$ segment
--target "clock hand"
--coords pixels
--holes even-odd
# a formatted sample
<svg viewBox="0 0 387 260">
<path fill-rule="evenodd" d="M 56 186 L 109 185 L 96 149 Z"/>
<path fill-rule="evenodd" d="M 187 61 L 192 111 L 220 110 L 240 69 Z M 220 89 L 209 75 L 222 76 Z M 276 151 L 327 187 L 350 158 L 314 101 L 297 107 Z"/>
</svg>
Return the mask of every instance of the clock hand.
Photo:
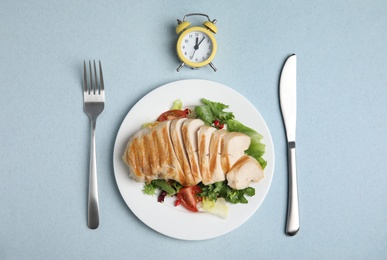
<svg viewBox="0 0 387 260">
<path fill-rule="evenodd" d="M 194 51 L 192 55 L 191 56 L 191 61 L 193 58 L 195 53 L 199 46 L 198 41 L 198 37 L 196 37 L 196 42 L 194 46 Z"/>
<path fill-rule="evenodd" d="M 202 39 L 198 44 L 197 42 L 197 46 L 196 44 L 197 48 L 199 48 L 199 46 L 203 41 L 205 38 L 205 37 L 204 35 Z"/>
<path fill-rule="evenodd" d="M 190 58 L 192 59 L 190 60 L 192 60 L 197 49 L 195 48 L 193 53 Z"/>
</svg>

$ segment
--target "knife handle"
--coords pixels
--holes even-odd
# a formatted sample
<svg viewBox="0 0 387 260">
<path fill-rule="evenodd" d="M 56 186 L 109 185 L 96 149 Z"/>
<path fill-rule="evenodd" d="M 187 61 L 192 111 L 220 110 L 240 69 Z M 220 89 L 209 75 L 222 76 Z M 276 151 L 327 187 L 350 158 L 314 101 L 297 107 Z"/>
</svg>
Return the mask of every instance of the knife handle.
<svg viewBox="0 0 387 260">
<path fill-rule="evenodd" d="M 297 185 L 296 162 L 296 151 L 295 142 L 288 142 L 288 159 L 289 179 L 288 184 L 289 182 L 288 191 L 288 208 L 287 217 L 286 230 L 286 234 L 291 236 L 295 235 L 298 231 L 300 227 L 299 222 L 299 216 L 298 193 Z"/>
</svg>

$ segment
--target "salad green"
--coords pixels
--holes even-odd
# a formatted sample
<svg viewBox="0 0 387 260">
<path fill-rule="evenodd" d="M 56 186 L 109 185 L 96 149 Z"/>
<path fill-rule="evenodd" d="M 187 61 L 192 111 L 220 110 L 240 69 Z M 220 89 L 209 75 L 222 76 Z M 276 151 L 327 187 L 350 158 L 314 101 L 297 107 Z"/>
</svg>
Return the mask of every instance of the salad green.
<svg viewBox="0 0 387 260">
<path fill-rule="evenodd" d="M 205 197 L 209 200 L 215 201 L 219 198 L 224 198 L 225 200 L 234 204 L 241 203 L 245 204 L 249 201 L 245 198 L 245 194 L 246 195 L 251 197 L 255 195 L 255 189 L 251 187 L 241 190 L 237 190 L 232 188 L 227 185 L 227 181 L 220 181 L 222 182 L 217 182 L 209 185 L 205 185 L 201 183 L 199 185 L 202 191 L 200 194 L 201 197 Z"/>
<path fill-rule="evenodd" d="M 209 185 L 205 185 L 201 183 L 198 184 L 201 190 L 199 194 L 200 197 L 205 198 L 211 201 L 215 201 L 219 198 L 223 198 L 227 201 L 231 203 L 236 204 L 240 203 L 245 204 L 249 202 L 245 197 L 246 195 L 251 197 L 255 195 L 255 189 L 251 187 L 241 190 L 237 190 L 232 188 L 227 185 L 227 180 L 219 182 L 217 182 Z M 144 186 L 143 191 L 145 194 L 153 196 L 156 192 L 158 190 L 166 192 L 168 196 L 174 196 L 179 192 L 182 187 L 182 185 L 175 181 L 168 181 L 160 179 L 156 180 L 153 180 L 149 183 L 145 183 Z"/>
<path fill-rule="evenodd" d="M 198 118 L 199 118 L 204 121 L 207 125 L 212 125 L 216 119 L 222 124 L 226 124 L 228 120 L 234 119 L 234 114 L 231 112 L 226 112 L 223 110 L 229 108 L 229 106 L 219 102 L 213 102 L 204 98 L 200 100 L 203 104 L 204 105 L 196 106 L 195 108 L 195 112 Z"/>
<path fill-rule="evenodd" d="M 182 187 L 183 186 L 179 183 L 175 181 L 168 181 L 160 179 L 156 179 L 158 180 L 153 180 L 149 183 L 145 183 L 144 186 L 143 191 L 145 194 L 153 196 L 157 190 L 165 191 L 169 196 L 173 196 L 177 194 Z"/>
<path fill-rule="evenodd" d="M 228 207 L 227 202 L 224 198 L 218 198 L 217 201 L 213 201 L 203 197 L 203 200 L 196 205 L 198 206 L 199 210 L 201 210 L 220 217 L 224 219 L 226 219 L 228 216 L 229 211 Z"/>
<path fill-rule="evenodd" d="M 182 103 L 181 99 L 178 99 L 173 102 L 173 107 L 172 105 L 171 110 L 181 110 L 183 106 Z"/>
</svg>

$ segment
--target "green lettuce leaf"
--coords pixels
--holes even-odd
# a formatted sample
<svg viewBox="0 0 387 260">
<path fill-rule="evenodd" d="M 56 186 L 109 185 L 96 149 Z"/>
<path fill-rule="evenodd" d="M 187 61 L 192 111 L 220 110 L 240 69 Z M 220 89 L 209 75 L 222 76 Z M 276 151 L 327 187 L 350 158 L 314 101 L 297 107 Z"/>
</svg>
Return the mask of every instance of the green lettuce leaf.
<svg viewBox="0 0 387 260">
<path fill-rule="evenodd" d="M 227 181 L 220 181 L 222 182 L 217 182 L 213 184 L 207 185 L 205 185 L 201 183 L 199 184 L 202 190 L 200 194 L 200 196 L 212 201 L 217 201 L 218 198 L 223 198 L 227 201 L 234 204 L 242 203 L 245 204 L 249 201 L 245 198 L 245 194 L 246 195 L 251 197 L 255 195 L 255 189 L 251 187 L 241 190 L 237 190 L 232 188 L 228 186 Z"/>
<path fill-rule="evenodd" d="M 143 192 L 144 194 L 152 196 L 156 194 L 155 193 L 158 188 L 151 183 L 145 183 L 143 187 Z"/>
<path fill-rule="evenodd" d="M 182 103 L 181 99 L 178 99 L 173 102 L 173 107 L 172 105 L 171 110 L 181 110 L 183 106 Z"/>
<path fill-rule="evenodd" d="M 234 114 L 232 112 L 228 112 L 224 111 L 225 108 L 226 110 L 229 106 L 219 102 L 213 102 L 207 99 L 203 98 L 202 97 L 201 102 L 205 105 L 197 106 L 195 108 L 195 112 L 198 118 L 202 119 L 207 125 L 211 125 L 214 121 L 215 119 L 219 120 L 221 124 L 224 124 L 229 120 L 234 118 Z"/>
<path fill-rule="evenodd" d="M 167 192 L 169 196 L 173 196 L 178 193 L 182 186 L 182 185 L 175 181 L 168 181 L 160 179 L 156 179 L 158 180 L 153 180 L 149 183 L 144 183 L 143 189 L 143 193 L 151 196 L 155 195 L 156 190 L 161 190 Z"/>
</svg>

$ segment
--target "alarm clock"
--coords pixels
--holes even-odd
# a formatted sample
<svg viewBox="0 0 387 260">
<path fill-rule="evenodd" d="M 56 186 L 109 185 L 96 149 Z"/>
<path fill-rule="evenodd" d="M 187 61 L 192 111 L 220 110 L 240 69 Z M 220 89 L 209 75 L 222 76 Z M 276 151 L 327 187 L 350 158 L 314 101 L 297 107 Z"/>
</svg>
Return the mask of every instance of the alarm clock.
<svg viewBox="0 0 387 260">
<path fill-rule="evenodd" d="M 177 55 L 181 62 L 182 62 L 177 69 L 178 73 L 182 67 L 187 66 L 193 69 L 197 69 L 208 65 L 215 71 L 217 70 L 212 62 L 217 52 L 217 43 L 214 36 L 217 32 L 216 19 L 211 21 L 208 15 L 199 13 L 192 13 L 184 16 L 183 21 L 177 19 L 178 25 L 175 32 L 179 35 L 176 46 Z M 196 26 L 190 27 L 190 23 L 185 19 L 190 16 L 203 16 L 208 19 L 202 25 L 204 26 Z"/>
</svg>

